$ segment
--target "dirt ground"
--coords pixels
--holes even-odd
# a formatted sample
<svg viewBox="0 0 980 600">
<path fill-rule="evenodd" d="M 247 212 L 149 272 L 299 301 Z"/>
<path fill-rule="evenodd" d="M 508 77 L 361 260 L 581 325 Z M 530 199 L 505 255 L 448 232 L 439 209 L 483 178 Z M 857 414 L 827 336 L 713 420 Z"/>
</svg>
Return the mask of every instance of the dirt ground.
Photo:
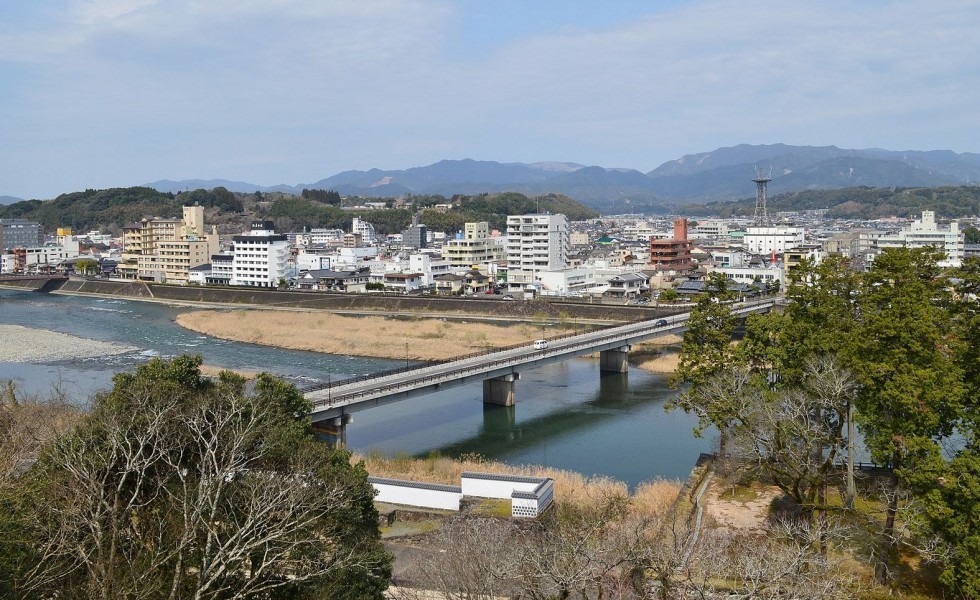
<svg viewBox="0 0 980 600">
<path fill-rule="evenodd" d="M 750 489 L 738 487 L 733 498 L 732 487 L 721 479 L 714 479 L 709 485 L 704 497 L 705 513 L 709 518 L 709 526 L 734 530 L 742 532 L 765 533 L 766 521 L 771 501 L 779 496 L 780 492 L 776 487 L 756 486 Z"/>
</svg>

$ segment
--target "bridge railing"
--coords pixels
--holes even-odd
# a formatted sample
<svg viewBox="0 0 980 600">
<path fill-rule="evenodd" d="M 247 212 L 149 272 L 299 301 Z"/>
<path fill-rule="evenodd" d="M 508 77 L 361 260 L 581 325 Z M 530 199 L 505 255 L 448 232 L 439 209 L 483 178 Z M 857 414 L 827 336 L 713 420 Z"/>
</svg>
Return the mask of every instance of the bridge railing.
<svg viewBox="0 0 980 600">
<path fill-rule="evenodd" d="M 401 374 L 443 364 L 490 355 L 496 353 L 507 352 L 529 345 L 523 341 L 522 343 L 501 347 L 488 348 L 449 359 L 442 359 L 407 365 L 373 373 L 323 382 L 304 387 L 299 390 L 304 393 L 312 392 L 384 377 Z M 602 331 L 608 328 L 596 326 L 585 329 L 577 329 L 573 332 L 547 338 L 550 341 L 558 341 L 572 337 Z"/>
<path fill-rule="evenodd" d="M 462 375 L 472 374 L 475 368 L 471 366 L 441 372 L 407 381 L 380 384 L 374 388 L 343 393 L 336 396 L 314 402 L 314 409 L 328 408 L 340 403 L 383 392 L 457 379 Z M 379 380 L 391 375 L 401 374 L 412 371 L 420 371 L 441 365 L 472 358 L 511 351 L 520 348 L 528 348 L 527 344 L 522 343 L 505 349 L 491 349 L 451 360 L 447 360 L 421 365 L 414 365 L 393 370 L 346 379 L 319 386 L 315 390 L 307 388 L 303 391 L 316 391 L 371 380 Z M 578 350 L 589 350 L 595 348 L 596 340 L 590 339 L 575 344 L 541 350 L 530 350 L 516 356 L 509 356 L 480 364 L 479 371 L 489 371 L 502 367 L 519 365 L 534 357 L 544 357 L 559 353 L 564 354 Z M 638 322 L 609 328 L 595 328 L 591 331 L 568 334 L 551 339 L 552 341 L 617 329 L 624 329 L 629 331 L 615 333 L 614 337 L 619 335 L 632 336 L 640 336 L 657 329 L 675 327 L 687 320 L 687 316 L 681 319 L 675 315 L 664 320 L 668 321 L 667 325 L 656 326 L 658 319 L 640 322 L 650 324 L 650 327 L 637 328 Z M 766 305 L 771 306 L 775 303 L 771 299 L 748 304 L 744 304 L 737 309 L 740 312 L 753 310 Z"/>
</svg>

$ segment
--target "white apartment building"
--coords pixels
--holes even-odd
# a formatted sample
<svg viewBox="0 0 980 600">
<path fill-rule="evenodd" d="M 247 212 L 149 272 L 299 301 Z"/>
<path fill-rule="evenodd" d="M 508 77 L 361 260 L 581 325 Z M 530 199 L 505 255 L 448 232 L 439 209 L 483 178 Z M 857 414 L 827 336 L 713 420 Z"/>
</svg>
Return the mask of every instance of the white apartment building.
<svg viewBox="0 0 980 600">
<path fill-rule="evenodd" d="M 729 238 L 730 230 L 728 223 L 721 221 L 698 221 L 698 223 L 693 229 L 689 237 L 693 239 L 710 239 Z"/>
<path fill-rule="evenodd" d="M 569 249 L 569 228 L 567 218 L 562 214 L 528 214 L 507 217 L 507 241 L 506 250 L 508 287 L 512 290 L 521 290 L 535 281 L 535 273 L 542 271 L 557 271 L 567 267 L 567 256 Z"/>
<path fill-rule="evenodd" d="M 588 268 L 568 268 L 558 270 L 537 272 L 534 276 L 536 282 L 540 283 L 540 293 L 544 296 L 580 296 L 592 290 L 596 285 L 595 270 Z"/>
<path fill-rule="evenodd" d="M 233 237 L 234 246 L 233 270 L 230 285 L 274 288 L 278 286 L 280 278 L 288 276 L 287 263 L 289 256 L 289 245 L 286 234 L 276 235 L 270 221 L 254 221 L 251 227 L 251 231 L 246 234 Z"/>
<path fill-rule="evenodd" d="M 16 265 L 16 259 L 15 255 L 11 254 L 0 254 L 0 273 L 13 273 L 15 269 Z"/>
<path fill-rule="evenodd" d="M 636 223 L 624 226 L 622 230 L 622 239 L 626 241 L 647 241 L 658 236 L 659 232 L 653 229 L 650 223 L 645 221 L 637 221 Z"/>
<path fill-rule="evenodd" d="M 501 260 L 504 256 L 503 248 L 490 237 L 490 231 L 488 222 L 465 223 L 463 233 L 454 239 L 446 241 L 442 248 L 443 258 L 450 262 L 453 266 L 462 267 L 470 267 L 474 265 Z"/>
<path fill-rule="evenodd" d="M 749 253 L 753 255 L 769 255 L 773 253 L 781 254 L 787 250 L 805 244 L 805 231 L 803 227 L 787 226 L 754 227 L 748 227 L 743 239 Z"/>
<path fill-rule="evenodd" d="M 308 234 L 309 245 L 315 246 L 338 245 L 342 242 L 344 233 L 341 229 L 312 228 Z"/>
<path fill-rule="evenodd" d="M 959 231 L 958 222 L 952 221 L 948 226 L 941 226 L 936 223 L 934 211 L 923 211 L 920 219 L 914 220 L 912 224 L 893 235 L 883 235 L 876 240 L 878 248 L 902 247 L 917 248 L 932 247 L 945 252 L 946 259 L 940 262 L 940 266 L 949 266 L 956 267 L 960 266 L 964 257 L 964 234 Z"/>
<path fill-rule="evenodd" d="M 375 246 L 377 243 L 377 237 L 374 225 L 355 216 L 352 221 L 352 231 L 351 233 L 360 235 L 360 241 L 363 246 Z"/>
</svg>

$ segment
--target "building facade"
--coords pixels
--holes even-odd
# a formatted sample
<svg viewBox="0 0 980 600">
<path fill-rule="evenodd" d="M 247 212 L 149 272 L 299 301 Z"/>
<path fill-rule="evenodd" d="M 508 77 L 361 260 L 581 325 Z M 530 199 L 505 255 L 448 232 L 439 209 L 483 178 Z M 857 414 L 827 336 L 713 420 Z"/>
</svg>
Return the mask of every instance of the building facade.
<svg viewBox="0 0 980 600">
<path fill-rule="evenodd" d="M 693 268 L 693 261 L 691 253 L 691 242 L 688 238 L 687 229 L 687 219 L 679 218 L 674 221 L 674 231 L 672 239 L 650 239 L 650 254 L 649 263 L 652 268 L 658 271 L 669 271 L 677 273 L 685 273 Z"/>
<path fill-rule="evenodd" d="M 20 248 L 37 247 L 43 245 L 44 240 L 43 229 L 39 223 L 20 218 L 13 218 L 9 219 L 0 219 L 0 250 L 8 250 L 16 248 Z"/>
<path fill-rule="evenodd" d="M 569 248 L 569 228 L 567 218 L 562 214 L 528 214 L 507 217 L 507 243 L 506 247 L 507 269 L 507 284 L 510 289 L 519 290 L 534 282 L 536 273 L 540 271 L 554 271 L 566 268 Z"/>
<path fill-rule="evenodd" d="M 919 248 L 932 247 L 945 252 L 946 258 L 939 265 L 956 267 L 960 266 L 964 257 L 965 236 L 959 229 L 958 223 L 954 220 L 944 227 L 936 223 L 934 211 L 923 211 L 920 219 L 914 220 L 912 224 L 893 235 L 886 235 L 879 237 L 876 241 L 878 249 L 897 247 Z"/>
<path fill-rule="evenodd" d="M 442 248 L 442 255 L 453 267 L 467 267 L 500 260 L 504 257 L 504 248 L 491 238 L 488 222 L 465 223 L 463 232 L 454 239 L 447 241 Z"/>
<path fill-rule="evenodd" d="M 287 266 L 289 255 L 289 245 L 286 234 L 276 235 L 271 221 L 254 221 L 248 233 L 233 237 L 234 245 L 231 285 L 270 288 L 278 287 L 281 278 L 287 277 Z"/>
<path fill-rule="evenodd" d="M 772 253 L 781 254 L 790 249 L 803 245 L 805 241 L 805 231 L 803 227 L 787 226 L 760 226 L 746 228 L 746 232 L 743 240 L 749 253 L 755 255 L 771 255 Z"/>
</svg>

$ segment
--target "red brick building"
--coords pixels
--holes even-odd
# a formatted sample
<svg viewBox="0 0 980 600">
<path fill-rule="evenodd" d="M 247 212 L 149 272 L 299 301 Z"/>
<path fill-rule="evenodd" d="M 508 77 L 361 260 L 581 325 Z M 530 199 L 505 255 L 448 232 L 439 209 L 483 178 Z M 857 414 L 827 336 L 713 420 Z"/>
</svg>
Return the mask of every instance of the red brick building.
<svg viewBox="0 0 980 600">
<path fill-rule="evenodd" d="M 693 263 L 691 252 L 691 242 L 687 236 L 687 219 L 679 218 L 674 220 L 674 239 L 662 240 L 650 240 L 650 263 L 653 269 L 660 271 L 672 271 L 683 273 L 692 269 Z"/>
</svg>

